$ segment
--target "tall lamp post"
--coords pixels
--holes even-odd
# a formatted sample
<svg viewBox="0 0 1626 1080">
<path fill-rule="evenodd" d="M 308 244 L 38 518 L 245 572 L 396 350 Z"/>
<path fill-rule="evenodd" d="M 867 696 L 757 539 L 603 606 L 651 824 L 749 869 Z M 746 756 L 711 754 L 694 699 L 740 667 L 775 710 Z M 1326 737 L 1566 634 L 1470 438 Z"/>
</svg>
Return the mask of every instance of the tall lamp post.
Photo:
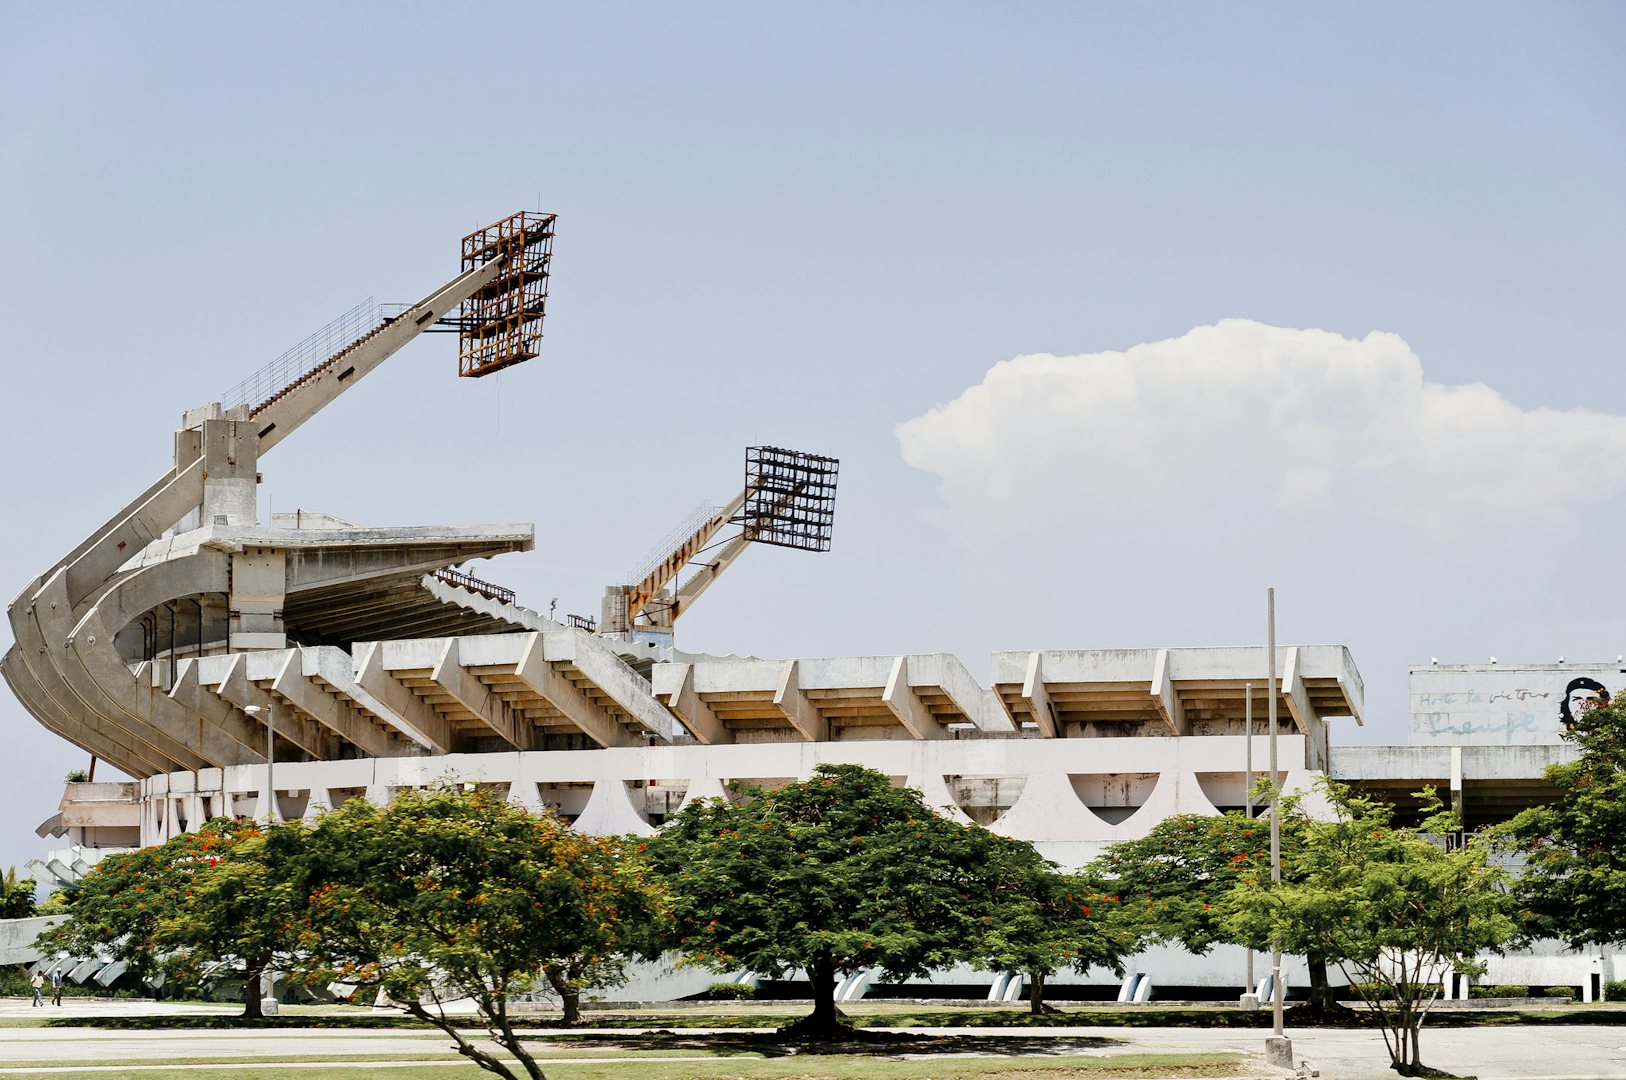
<svg viewBox="0 0 1626 1080">
<path fill-rule="evenodd" d="M 1245 688 L 1245 814 L 1250 821 L 1254 818 L 1253 789 L 1254 782 L 1253 767 L 1253 752 L 1254 730 L 1252 709 L 1253 699 L 1253 683 L 1247 681 Z M 1257 1009 L 1259 1002 L 1256 987 L 1254 949 L 1248 944 L 1246 957 L 1245 982 L 1239 1004 L 1242 1009 Z"/>
<path fill-rule="evenodd" d="M 276 807 L 273 766 L 274 762 L 274 712 L 272 706 L 247 705 L 243 710 L 254 717 L 264 712 L 266 725 L 266 743 L 265 822 L 267 826 L 274 824 L 278 818 Z M 279 1015 L 279 1002 L 275 994 L 276 972 L 268 965 L 261 977 L 261 1005 L 262 1015 L 272 1016 Z"/>
<path fill-rule="evenodd" d="M 1278 757 L 1278 739 L 1275 612 L 1274 587 L 1267 588 L 1267 710 L 1269 730 L 1268 749 L 1270 777 L 1272 790 L 1269 816 L 1272 887 L 1278 886 L 1281 879 L 1280 830 L 1279 806 L 1281 790 Z M 1272 968 L 1273 1036 L 1267 1040 L 1266 1059 L 1271 1066 L 1292 1068 L 1292 1041 L 1284 1035 L 1284 998 L 1281 974 L 1281 949 L 1278 935 L 1272 933 Z"/>
</svg>

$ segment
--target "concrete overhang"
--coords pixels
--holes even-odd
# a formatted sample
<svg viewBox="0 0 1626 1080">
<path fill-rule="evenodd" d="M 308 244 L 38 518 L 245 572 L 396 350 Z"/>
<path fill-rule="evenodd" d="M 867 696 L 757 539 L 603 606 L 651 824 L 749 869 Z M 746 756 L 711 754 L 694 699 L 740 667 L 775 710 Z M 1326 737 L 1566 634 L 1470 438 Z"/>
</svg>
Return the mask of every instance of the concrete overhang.
<svg viewBox="0 0 1626 1080">
<path fill-rule="evenodd" d="M 1011 712 L 1045 729 L 1070 724 L 1156 725 L 1183 735 L 1204 721 L 1234 724 L 1245 719 L 1250 684 L 1255 722 L 1261 721 L 1267 710 L 1268 649 L 1261 646 L 1000 652 L 993 653 L 992 676 L 995 689 Z M 1339 645 L 1299 645 L 1277 647 L 1278 711 L 1303 731 L 1317 721 L 1348 716 L 1361 724 L 1364 710 L 1364 685 L 1347 648 Z"/>
</svg>

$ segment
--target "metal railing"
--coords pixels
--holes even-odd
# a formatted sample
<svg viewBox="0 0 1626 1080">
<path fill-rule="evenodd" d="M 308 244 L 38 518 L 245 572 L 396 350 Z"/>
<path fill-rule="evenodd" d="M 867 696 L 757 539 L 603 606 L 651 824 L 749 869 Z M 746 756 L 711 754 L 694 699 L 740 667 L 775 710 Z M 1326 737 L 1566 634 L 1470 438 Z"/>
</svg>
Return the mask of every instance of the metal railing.
<svg viewBox="0 0 1626 1080">
<path fill-rule="evenodd" d="M 644 563 L 630 571 L 625 582 L 634 585 L 641 583 L 658 567 L 662 565 L 684 541 L 693 535 L 708 521 L 720 512 L 720 508 L 706 501 L 696 507 L 649 555 Z"/>
<path fill-rule="evenodd" d="M 494 584 L 450 568 L 444 568 L 434 572 L 435 577 L 446 583 L 506 604 L 512 604 L 517 596 L 514 590 Z"/>
<path fill-rule="evenodd" d="M 379 305 L 370 297 L 282 354 L 270 363 L 223 394 L 220 400 L 223 407 L 228 409 L 241 405 L 258 406 L 321 366 L 332 357 L 374 330 L 396 314 L 402 305 Z"/>
</svg>

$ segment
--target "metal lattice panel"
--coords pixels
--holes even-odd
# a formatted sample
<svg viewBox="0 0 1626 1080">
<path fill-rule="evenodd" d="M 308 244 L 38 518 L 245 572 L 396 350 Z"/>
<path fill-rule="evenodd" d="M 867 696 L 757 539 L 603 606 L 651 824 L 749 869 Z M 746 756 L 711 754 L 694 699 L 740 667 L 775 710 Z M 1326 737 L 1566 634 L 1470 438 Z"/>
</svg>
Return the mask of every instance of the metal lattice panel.
<svg viewBox="0 0 1626 1080">
<path fill-rule="evenodd" d="M 547 298 L 555 215 L 521 212 L 466 236 L 462 242 L 462 267 L 464 271 L 499 259 L 507 261 L 502 273 L 463 302 L 459 314 L 459 376 L 480 377 L 537 356 Z"/>
<path fill-rule="evenodd" d="M 745 504 L 732 521 L 742 526 L 744 538 L 749 541 L 818 552 L 830 550 L 839 461 L 835 458 L 774 447 L 759 446 L 747 448 Z"/>
</svg>

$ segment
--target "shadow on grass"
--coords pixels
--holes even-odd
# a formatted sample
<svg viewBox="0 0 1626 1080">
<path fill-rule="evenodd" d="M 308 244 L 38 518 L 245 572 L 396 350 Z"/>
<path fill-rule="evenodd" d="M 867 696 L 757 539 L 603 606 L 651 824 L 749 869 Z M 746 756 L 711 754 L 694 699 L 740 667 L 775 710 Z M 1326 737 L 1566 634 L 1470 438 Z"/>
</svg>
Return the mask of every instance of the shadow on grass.
<svg viewBox="0 0 1626 1080">
<path fill-rule="evenodd" d="M 799 1035 L 785 1036 L 777 1032 L 696 1034 L 660 1030 L 623 1036 L 581 1034 L 545 1036 L 546 1043 L 567 1044 L 576 1049 L 693 1051 L 727 1054 L 757 1054 L 771 1058 L 807 1055 L 889 1056 L 903 1054 L 971 1054 L 994 1057 L 1041 1056 L 1065 1057 L 1087 1051 L 1111 1050 L 1123 1046 L 1123 1040 L 1088 1036 L 1012 1036 L 992 1040 L 978 1036 L 958 1035 L 942 1036 L 850 1028 L 820 1036 Z"/>
<path fill-rule="evenodd" d="M 877 1029 L 911 1027 L 1034 1029 L 1033 1041 L 1015 1035 L 999 1040 L 1024 1047 L 1013 1053 L 1034 1053 L 1067 1039 L 1037 1034 L 1045 1029 L 1065 1027 L 1158 1027 L 1262 1029 L 1272 1026 L 1270 1010 L 1204 1009 L 1066 1009 L 1041 1015 L 1005 1010 L 970 1011 L 914 1010 L 850 1017 L 838 1034 L 802 1036 L 775 1030 L 800 1018 L 782 1015 L 695 1015 L 651 1017 L 594 1017 L 587 1022 L 598 1029 L 654 1029 L 620 1036 L 571 1035 L 573 1028 L 552 1017 L 518 1018 L 515 1026 L 527 1032 L 546 1032 L 542 1039 L 615 1040 L 679 1039 L 684 1029 L 694 1027 L 757 1027 L 762 1033 L 696 1035 L 714 1045 L 730 1037 L 791 1048 L 785 1052 L 806 1052 L 807 1045 L 858 1046 L 860 1050 L 822 1050 L 827 1053 L 876 1052 L 865 1047 L 906 1044 L 911 1040 L 971 1039 L 985 1053 L 988 1040 L 970 1036 L 915 1035 Z M 436 1030 L 430 1025 L 403 1014 L 293 1015 L 248 1019 L 239 1015 L 181 1015 L 54 1017 L 45 1020 L 43 1027 L 121 1030 L 384 1029 Z M 1518 1025 L 1547 1027 L 1577 1025 L 1626 1026 L 1626 1008 L 1589 1008 L 1581 1010 L 1454 1010 L 1438 1007 L 1428 1015 L 1427 1026 L 1458 1028 Z M 1286 1022 L 1296 1028 L 1354 1028 L 1374 1026 L 1376 1018 L 1366 1009 L 1341 1009 L 1315 1013 L 1300 1005 L 1287 1010 Z M 471 1016 L 466 1026 L 477 1031 L 482 1026 Z"/>
</svg>

